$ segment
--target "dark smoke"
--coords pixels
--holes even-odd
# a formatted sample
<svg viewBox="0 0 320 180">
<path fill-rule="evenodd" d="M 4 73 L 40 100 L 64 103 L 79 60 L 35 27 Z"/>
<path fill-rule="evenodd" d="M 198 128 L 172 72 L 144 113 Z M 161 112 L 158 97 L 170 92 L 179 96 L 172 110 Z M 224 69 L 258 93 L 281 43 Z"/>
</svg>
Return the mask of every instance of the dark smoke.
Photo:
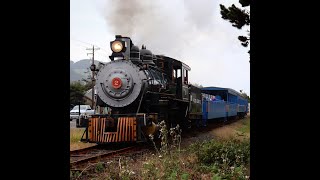
<svg viewBox="0 0 320 180">
<path fill-rule="evenodd" d="M 154 54 L 165 54 L 177 58 L 183 58 L 182 55 L 186 51 L 190 51 L 193 46 L 197 46 L 197 40 L 213 36 L 211 35 L 218 32 L 214 28 L 214 23 L 213 14 L 219 11 L 218 3 L 214 3 L 214 0 L 109 0 L 105 9 L 105 19 L 109 28 L 114 35 L 118 34 L 131 37 L 133 43 L 141 47 L 144 43 Z"/>
<path fill-rule="evenodd" d="M 116 34 L 117 33 L 126 36 L 132 36 L 133 33 L 140 19 L 147 15 L 151 15 L 149 14 L 152 13 L 152 8 L 150 4 L 145 4 L 144 2 L 143 4 L 141 0 L 130 0 L 126 1 L 122 0 L 113 0 L 108 3 L 108 7 L 106 9 L 107 14 L 106 17 L 107 22 Z"/>
</svg>

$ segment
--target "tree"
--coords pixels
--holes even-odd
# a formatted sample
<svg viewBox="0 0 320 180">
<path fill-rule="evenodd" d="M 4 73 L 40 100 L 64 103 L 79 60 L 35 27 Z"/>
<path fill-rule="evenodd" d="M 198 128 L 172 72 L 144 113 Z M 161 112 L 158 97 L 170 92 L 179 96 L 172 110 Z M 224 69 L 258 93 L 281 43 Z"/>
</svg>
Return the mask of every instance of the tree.
<svg viewBox="0 0 320 180">
<path fill-rule="evenodd" d="M 248 100 L 248 102 L 250 102 L 250 98 L 246 93 L 241 90 L 240 89 L 240 93 L 242 97 Z"/>
<path fill-rule="evenodd" d="M 82 78 L 82 81 L 85 82 L 85 89 L 86 91 L 90 89 L 92 89 L 92 88 L 95 84 L 95 82 L 92 82 L 92 73 L 90 69 L 88 67 L 86 72 L 84 72 L 87 76 L 86 78 Z M 93 72 L 95 73 L 95 77 L 97 76 L 97 72 Z"/>
<path fill-rule="evenodd" d="M 199 88 L 203 88 L 204 87 L 200 84 L 195 83 L 191 83 L 192 85 Z"/>
<path fill-rule="evenodd" d="M 86 103 L 85 102 L 84 98 L 83 98 L 86 91 L 85 88 L 86 88 L 84 84 L 83 86 L 80 82 L 74 82 L 70 84 L 70 104 L 74 104 L 75 105 L 79 103 L 82 104 Z"/>
<path fill-rule="evenodd" d="M 243 26 L 249 26 L 250 24 L 250 12 L 241 9 L 237 7 L 236 7 L 233 3 L 231 7 L 226 8 L 224 5 L 220 4 L 220 14 L 221 14 L 223 19 L 228 20 L 232 25 L 233 26 L 239 29 L 242 29 Z M 248 31 L 248 36 L 239 36 L 238 38 L 243 46 L 246 47 L 248 47 L 250 39 L 250 31 Z M 244 7 L 250 6 L 252 0 L 239 0 L 239 3 Z M 248 52 L 250 55 L 250 50 Z"/>
</svg>

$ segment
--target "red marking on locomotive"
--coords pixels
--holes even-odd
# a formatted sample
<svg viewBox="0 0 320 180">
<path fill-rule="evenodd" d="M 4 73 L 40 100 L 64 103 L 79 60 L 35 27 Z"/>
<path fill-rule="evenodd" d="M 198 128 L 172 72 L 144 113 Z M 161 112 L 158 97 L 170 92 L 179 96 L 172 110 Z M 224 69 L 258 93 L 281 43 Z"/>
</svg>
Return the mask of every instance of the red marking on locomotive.
<svg viewBox="0 0 320 180">
<path fill-rule="evenodd" d="M 118 89 L 122 86 L 122 82 L 120 78 L 117 77 L 112 79 L 112 84 L 113 88 Z"/>
</svg>

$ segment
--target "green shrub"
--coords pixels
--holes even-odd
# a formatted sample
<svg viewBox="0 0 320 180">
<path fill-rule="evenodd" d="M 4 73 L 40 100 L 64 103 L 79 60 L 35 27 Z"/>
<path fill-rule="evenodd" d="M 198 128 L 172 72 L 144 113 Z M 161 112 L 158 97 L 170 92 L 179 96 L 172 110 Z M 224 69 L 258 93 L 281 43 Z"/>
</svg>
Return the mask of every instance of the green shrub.
<svg viewBox="0 0 320 180">
<path fill-rule="evenodd" d="M 212 179 L 226 178 L 227 179 L 236 179 L 240 180 L 245 179 L 248 177 L 246 173 L 247 171 L 246 167 L 250 164 L 250 144 L 249 140 L 240 141 L 235 139 L 230 139 L 232 140 L 226 141 L 214 140 L 195 144 L 191 145 L 189 151 L 195 153 L 197 157 L 200 164 L 198 167 L 199 172 L 203 172 L 206 173 L 210 172 L 214 175 Z"/>
<path fill-rule="evenodd" d="M 224 141 L 214 141 L 214 140 L 206 142 L 193 144 L 190 148 L 191 151 L 195 152 L 198 158 L 201 163 L 208 164 L 221 165 L 226 164 L 230 166 L 239 166 L 244 164 L 245 165 L 249 163 L 250 159 L 250 142 L 247 140 L 241 141 L 234 139 L 230 139 L 232 140 Z"/>
<path fill-rule="evenodd" d="M 184 180 L 188 180 L 189 178 L 189 174 L 188 173 L 184 173 L 181 175 L 181 179 Z"/>
<path fill-rule="evenodd" d="M 105 169 L 103 163 L 99 162 L 98 162 L 95 167 L 96 172 L 101 172 Z"/>
</svg>

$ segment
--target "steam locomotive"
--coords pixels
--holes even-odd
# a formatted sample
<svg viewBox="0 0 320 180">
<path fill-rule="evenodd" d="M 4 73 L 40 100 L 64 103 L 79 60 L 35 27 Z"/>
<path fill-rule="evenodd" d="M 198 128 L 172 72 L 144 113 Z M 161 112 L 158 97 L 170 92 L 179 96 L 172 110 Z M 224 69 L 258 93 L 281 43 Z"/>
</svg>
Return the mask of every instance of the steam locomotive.
<svg viewBox="0 0 320 180">
<path fill-rule="evenodd" d="M 116 35 L 114 41 L 109 42 L 113 54 L 109 57 L 111 61 L 102 65 L 98 71 L 96 81 L 96 105 L 100 112 L 91 116 L 85 124 L 86 129 L 81 141 L 100 144 L 138 142 L 143 142 L 148 140 L 149 135 L 154 135 L 158 133 L 159 129 L 158 123 L 164 120 L 167 128 L 174 127 L 179 124 L 182 129 L 191 128 L 199 121 L 204 122 L 209 119 L 234 117 L 238 116 L 242 117 L 246 116 L 248 103 L 239 93 L 231 89 L 226 88 L 210 87 L 201 89 L 188 83 L 188 73 L 191 69 L 188 65 L 176 59 L 162 55 L 155 55 L 143 45 L 141 49 L 133 43 L 129 37 L 124 37 L 120 35 Z"/>
</svg>

